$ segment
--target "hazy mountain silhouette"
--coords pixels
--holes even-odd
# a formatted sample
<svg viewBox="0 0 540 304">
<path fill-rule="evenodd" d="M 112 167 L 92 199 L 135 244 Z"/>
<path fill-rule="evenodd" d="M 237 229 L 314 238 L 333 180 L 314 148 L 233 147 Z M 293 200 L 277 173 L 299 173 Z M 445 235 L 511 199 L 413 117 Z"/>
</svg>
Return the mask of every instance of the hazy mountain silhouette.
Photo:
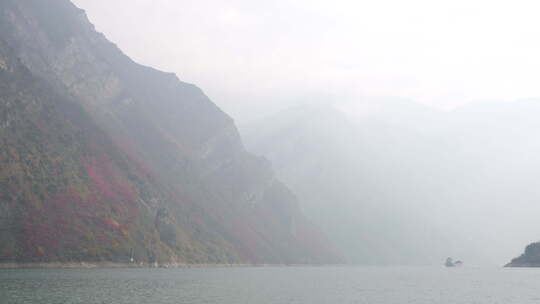
<svg viewBox="0 0 540 304">
<path fill-rule="evenodd" d="M 475 263 L 501 263 L 518 251 L 521 244 L 532 238 L 539 238 L 540 226 L 530 211 L 539 211 L 536 203 L 540 196 L 536 183 L 540 170 L 536 164 L 540 161 L 540 141 L 536 138 L 540 127 L 537 117 L 540 113 L 540 104 L 534 100 L 495 104 L 473 104 L 448 112 L 437 111 L 405 100 L 382 99 L 366 100 L 354 106 L 305 106 L 291 109 L 241 127 L 248 150 L 271 159 L 279 177 L 299 195 L 303 210 L 324 228 L 353 263 L 411 264 L 438 263 L 447 256 L 456 256 Z"/>
</svg>

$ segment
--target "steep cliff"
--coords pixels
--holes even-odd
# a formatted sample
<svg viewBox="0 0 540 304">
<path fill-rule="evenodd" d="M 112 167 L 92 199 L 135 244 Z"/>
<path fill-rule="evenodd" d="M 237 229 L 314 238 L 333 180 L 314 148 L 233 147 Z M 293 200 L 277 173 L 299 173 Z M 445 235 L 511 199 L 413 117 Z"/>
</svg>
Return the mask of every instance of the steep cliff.
<svg viewBox="0 0 540 304">
<path fill-rule="evenodd" d="M 275 178 L 268 162 L 245 152 L 233 121 L 217 107 L 196 86 L 182 82 L 173 74 L 160 72 L 133 62 L 89 23 L 84 12 L 65 0 L 5 0 L 0 3 L 0 24 L 2 83 L 0 113 L 4 118 L 1 128 L 2 152 L 0 179 L 3 191 L 0 206 L 3 210 L 0 225 L 7 228 L 1 230 L 0 261 L 104 260 L 126 261 L 133 251 L 135 260 L 147 262 L 213 263 L 218 262 L 314 263 L 337 261 L 330 247 L 319 232 L 301 214 L 294 195 Z M 10 71 L 5 62 L 14 62 Z"/>
</svg>

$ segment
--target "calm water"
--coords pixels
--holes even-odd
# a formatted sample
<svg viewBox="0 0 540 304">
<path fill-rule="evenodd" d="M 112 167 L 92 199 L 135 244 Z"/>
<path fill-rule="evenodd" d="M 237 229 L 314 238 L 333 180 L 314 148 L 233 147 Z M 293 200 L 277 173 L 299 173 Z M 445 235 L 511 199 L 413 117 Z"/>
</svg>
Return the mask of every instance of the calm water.
<svg viewBox="0 0 540 304">
<path fill-rule="evenodd" d="M 120 303 L 124 304 L 147 303 L 216 303 L 225 304 L 250 303 L 300 303 L 304 304 L 325 303 L 400 303 L 487 303 L 491 304 L 498 303 L 540 303 L 540 269 L 492 269 L 472 268 L 448 269 L 440 267 L 268 267 L 264 268 L 210 268 L 176 269 L 119 269 L 49 270 L 0 270 L 0 303 L 38 303 L 42 304 L 77 303 Z"/>
</svg>

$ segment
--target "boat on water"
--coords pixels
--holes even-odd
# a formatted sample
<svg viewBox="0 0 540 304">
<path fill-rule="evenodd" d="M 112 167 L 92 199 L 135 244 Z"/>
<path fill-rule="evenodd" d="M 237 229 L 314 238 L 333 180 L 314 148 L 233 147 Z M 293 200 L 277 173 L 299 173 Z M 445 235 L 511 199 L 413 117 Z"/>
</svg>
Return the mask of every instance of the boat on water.
<svg viewBox="0 0 540 304">
<path fill-rule="evenodd" d="M 463 266 L 463 262 L 460 260 L 458 260 L 454 262 L 452 258 L 450 257 L 449 256 L 446 260 L 444 265 L 447 267 L 459 267 Z"/>
</svg>

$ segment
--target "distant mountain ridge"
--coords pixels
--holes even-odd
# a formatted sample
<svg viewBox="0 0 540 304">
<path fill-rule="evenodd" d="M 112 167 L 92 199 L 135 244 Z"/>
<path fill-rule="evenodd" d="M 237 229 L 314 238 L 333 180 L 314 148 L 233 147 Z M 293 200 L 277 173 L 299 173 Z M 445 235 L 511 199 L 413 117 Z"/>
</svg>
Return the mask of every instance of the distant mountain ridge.
<svg viewBox="0 0 540 304">
<path fill-rule="evenodd" d="M 299 197 L 304 211 L 314 221 L 320 225 L 345 255 L 348 262 L 358 264 L 430 264 L 439 263 L 440 257 L 446 255 L 443 250 L 425 249 L 424 244 L 431 242 L 442 244 L 449 241 L 433 227 L 422 229 L 419 225 L 430 225 L 419 215 L 410 214 L 405 204 L 398 204 L 395 200 L 405 193 L 413 196 L 412 190 L 407 192 L 409 176 L 395 175 L 392 180 L 385 176 L 400 173 L 397 168 L 405 150 L 392 150 L 387 141 L 408 142 L 421 148 L 421 142 L 414 138 L 414 132 L 400 129 L 368 117 L 360 126 L 334 106 L 319 105 L 315 106 L 307 105 L 289 109 L 271 116 L 261 121 L 241 126 L 242 135 L 248 149 L 271 160 L 278 175 Z M 385 181 L 391 184 L 385 187 Z"/>
<path fill-rule="evenodd" d="M 0 128 L 0 184 L 2 191 L 0 202 L 0 262 L 93 261 L 127 262 L 132 254 L 136 261 L 147 263 L 331 263 L 340 260 L 322 233 L 303 217 L 294 195 L 275 178 L 268 162 L 245 151 L 233 121 L 207 98 L 196 86 L 179 81 L 176 76 L 136 64 L 111 43 L 89 23 L 84 12 L 66 0 L 5 0 L 0 3 L 0 75 L 4 89 L 0 93 L 0 114 L 3 119 Z"/>
<path fill-rule="evenodd" d="M 523 244 L 538 237 L 540 226 L 535 216 L 539 209 L 537 202 L 540 198 L 537 182 L 540 175 L 540 142 L 537 135 L 540 130 L 540 101 L 526 100 L 506 103 L 470 104 L 449 112 L 438 111 L 406 100 L 361 100 L 354 106 L 307 105 L 289 109 L 241 127 L 242 136 L 248 150 L 271 159 L 277 175 L 299 196 L 302 209 L 312 220 L 319 224 L 351 262 L 363 264 L 440 264 L 448 256 L 458 256 L 468 264 L 502 264 L 515 254 Z"/>
</svg>

